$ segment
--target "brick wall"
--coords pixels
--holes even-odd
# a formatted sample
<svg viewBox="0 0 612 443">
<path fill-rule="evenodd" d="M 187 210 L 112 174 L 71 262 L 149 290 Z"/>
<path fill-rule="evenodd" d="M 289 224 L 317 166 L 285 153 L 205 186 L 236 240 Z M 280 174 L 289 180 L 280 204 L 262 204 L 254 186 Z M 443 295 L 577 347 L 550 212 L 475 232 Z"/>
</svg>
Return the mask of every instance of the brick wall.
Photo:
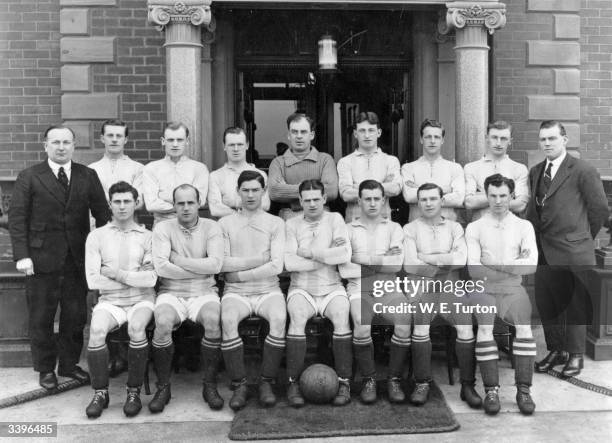
<svg viewBox="0 0 612 443">
<path fill-rule="evenodd" d="M 59 27 L 59 0 L 3 0 L 0 4 L 0 60 L 4 61 L 0 65 L 0 177 L 14 177 L 19 171 L 40 161 L 44 153 L 41 144 L 41 133 L 47 126 L 60 120 Z"/>
<path fill-rule="evenodd" d="M 581 133 L 582 147 L 581 152 L 585 158 L 596 166 L 602 175 L 612 178 L 612 117 L 611 113 L 612 105 L 612 1 L 581 0 L 581 27 L 582 33 L 580 41 L 581 47 Z"/>
</svg>

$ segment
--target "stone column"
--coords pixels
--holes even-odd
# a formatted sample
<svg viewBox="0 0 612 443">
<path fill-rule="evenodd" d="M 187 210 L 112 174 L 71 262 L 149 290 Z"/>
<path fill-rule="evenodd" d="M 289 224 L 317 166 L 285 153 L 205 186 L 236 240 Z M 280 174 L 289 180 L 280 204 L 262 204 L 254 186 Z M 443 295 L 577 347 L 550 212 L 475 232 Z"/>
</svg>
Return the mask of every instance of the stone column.
<svg viewBox="0 0 612 443">
<path fill-rule="evenodd" d="M 191 149 L 190 156 L 198 161 L 207 157 L 202 144 L 202 105 L 200 92 L 202 87 L 201 68 L 202 57 L 201 26 L 209 26 L 212 19 L 210 8 L 211 0 L 147 0 L 148 8 L 148 19 L 150 23 L 157 25 L 159 30 L 165 31 L 166 41 L 164 45 L 166 49 L 167 115 L 168 120 L 183 121 L 190 128 Z"/>
<path fill-rule="evenodd" d="M 454 27 L 456 38 L 455 54 L 456 60 L 456 161 L 464 165 L 481 157 L 485 150 L 485 137 L 488 118 L 489 85 L 487 32 L 491 34 L 497 29 L 503 27 L 506 21 L 505 10 L 505 4 L 494 1 L 482 1 L 478 3 L 466 1 L 454 1 L 447 4 L 447 11 L 445 25 L 441 31 L 447 32 Z"/>
</svg>

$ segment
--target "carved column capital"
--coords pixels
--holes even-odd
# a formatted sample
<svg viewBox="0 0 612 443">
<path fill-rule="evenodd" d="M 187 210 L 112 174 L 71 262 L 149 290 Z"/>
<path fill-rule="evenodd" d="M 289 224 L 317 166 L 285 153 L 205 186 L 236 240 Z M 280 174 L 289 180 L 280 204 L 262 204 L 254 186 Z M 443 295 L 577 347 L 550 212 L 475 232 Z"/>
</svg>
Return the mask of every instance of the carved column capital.
<svg viewBox="0 0 612 443">
<path fill-rule="evenodd" d="M 476 27 L 480 27 L 484 26 L 491 35 L 495 30 L 503 27 L 506 22 L 506 11 L 505 4 L 494 2 L 479 3 L 467 1 L 454 1 L 446 4 L 447 8 L 446 19 L 446 29 L 438 30 L 448 32 L 451 28 L 461 29 L 467 26 Z"/>
<path fill-rule="evenodd" d="M 208 27 L 212 19 L 211 9 L 210 6 L 213 0 L 147 0 L 148 10 L 148 21 L 162 30 L 169 24 L 190 24 L 197 27 L 202 26 Z"/>
</svg>

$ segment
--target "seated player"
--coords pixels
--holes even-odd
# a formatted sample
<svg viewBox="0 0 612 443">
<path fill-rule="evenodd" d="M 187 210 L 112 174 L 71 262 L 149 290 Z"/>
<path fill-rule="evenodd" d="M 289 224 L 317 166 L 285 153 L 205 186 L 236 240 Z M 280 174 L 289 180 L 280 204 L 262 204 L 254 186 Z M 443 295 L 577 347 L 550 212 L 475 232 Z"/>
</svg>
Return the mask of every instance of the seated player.
<svg viewBox="0 0 612 443">
<path fill-rule="evenodd" d="M 98 418 L 108 406 L 109 400 L 108 388 L 109 382 L 108 364 L 109 354 L 106 342 L 106 335 L 127 322 L 130 340 L 128 354 L 127 398 L 123 408 L 125 415 L 129 417 L 137 415 L 141 409 L 140 391 L 148 358 L 148 343 L 146 335 L 146 328 L 152 317 L 155 298 L 154 288 L 157 276 L 153 268 L 151 252 L 151 232 L 134 222 L 134 214 L 138 199 L 138 191 L 128 183 L 122 181 L 112 185 L 109 190 L 109 199 L 113 217 L 110 223 L 91 232 L 86 241 L 86 277 L 89 288 L 100 292 L 100 297 L 92 312 L 88 349 L 88 364 L 91 375 L 91 384 L 95 392 L 92 400 L 86 409 L 87 417 Z"/>
<path fill-rule="evenodd" d="M 482 400 L 475 390 L 475 364 L 474 359 L 475 343 L 471 315 L 457 308 L 456 303 L 463 304 L 465 299 L 465 293 L 444 292 L 442 283 L 459 281 L 459 270 L 466 265 L 467 251 L 463 229 L 458 222 L 446 219 L 442 216 L 444 205 L 444 195 L 441 187 L 433 183 L 424 183 L 417 189 L 417 197 L 420 216 L 404 227 L 404 241 L 405 251 L 404 268 L 410 278 L 427 286 L 411 296 L 415 308 L 413 316 L 414 326 L 412 341 L 412 355 L 413 369 L 416 385 L 410 399 L 413 404 L 421 405 L 427 402 L 432 377 L 431 370 L 431 356 L 430 325 L 436 314 L 441 316 L 455 327 L 457 336 L 455 348 L 460 371 L 461 389 L 460 397 L 475 409 L 482 405 Z M 427 306 L 433 306 L 433 312 L 429 310 Z"/>
<path fill-rule="evenodd" d="M 351 253 L 347 229 L 341 214 L 325 212 L 326 195 L 323 183 L 318 178 L 302 181 L 298 189 L 303 215 L 289 219 L 286 223 L 285 268 L 291 272 L 291 282 L 287 299 L 287 309 L 290 319 L 287 340 L 287 375 L 289 379 L 287 394 L 289 405 L 295 407 L 304 406 L 304 400 L 300 391 L 298 381 L 303 369 L 306 350 L 305 326 L 308 320 L 317 315 L 327 318 L 332 322 L 334 328 L 333 339 L 333 348 L 335 367 L 340 382 L 338 392 L 333 402 L 334 405 L 341 406 L 350 403 L 350 391 L 349 382 L 352 371 L 351 332 L 349 322 L 350 304 L 336 266 L 350 261 Z"/>
<path fill-rule="evenodd" d="M 221 340 L 220 321 L 220 300 L 214 277 L 220 270 L 223 262 L 223 236 L 220 228 L 216 222 L 198 216 L 201 196 L 197 188 L 187 183 L 174 188 L 173 197 L 176 218 L 160 221 L 155 227 L 153 233 L 153 261 L 161 283 L 155 307 L 155 319 L 156 325 L 153 341 L 153 358 L 157 375 L 157 391 L 149 405 L 150 411 L 154 413 L 163 411 L 171 396 L 170 378 L 174 347 L 171 332 L 187 319 L 204 326 L 204 335 L 201 342 L 201 360 L 204 366 L 203 387 L 202 396 L 211 409 L 221 409 L 224 403 L 217 390 L 216 376 L 221 358 L 220 351 Z"/>
<path fill-rule="evenodd" d="M 513 199 L 514 181 L 499 174 L 495 174 L 485 179 L 484 187 L 489 203 L 489 211 L 476 221 L 469 224 L 466 229 L 466 236 L 468 251 L 468 268 L 472 278 L 484 281 L 485 293 L 472 295 L 468 300 L 472 307 L 493 307 L 499 317 L 515 326 L 516 332 L 512 350 L 515 368 L 515 379 L 517 390 L 516 399 L 520 412 L 528 416 L 535 411 L 535 404 L 530 394 L 536 351 L 536 347 L 531 328 L 531 317 L 532 307 L 527 293 L 522 284 L 522 275 L 535 273 L 538 256 L 534 230 L 530 222 L 519 218 L 510 211 L 510 204 Z M 476 309 L 475 314 L 478 325 L 476 348 L 476 355 L 486 393 L 484 404 L 485 413 L 493 415 L 500 411 L 499 395 L 498 350 L 493 334 L 495 312 L 480 312 Z"/>
<path fill-rule="evenodd" d="M 238 410 L 245 406 L 247 397 L 246 373 L 243 344 L 238 331 L 239 322 L 249 316 L 260 316 L 269 322 L 269 333 L 264 342 L 261 375 L 259 386 L 259 402 L 266 407 L 272 406 L 277 402 L 270 383 L 276 378 L 285 346 L 286 306 L 284 296 L 280 290 L 278 276 L 283 270 L 283 256 L 285 244 L 285 231 L 284 222 L 279 218 L 263 211 L 262 200 L 265 190 L 265 179 L 258 171 L 242 171 L 238 178 L 237 186 L 241 201 L 242 211 L 223 217 L 219 222 L 222 229 L 225 242 L 225 254 L 223 266 L 225 285 L 221 308 L 223 338 L 222 347 L 224 362 L 234 390 L 229 406 L 234 410 Z"/>
<path fill-rule="evenodd" d="M 354 325 L 353 348 L 356 361 L 363 378 L 363 385 L 360 395 L 361 401 L 366 404 L 373 403 L 377 400 L 374 351 L 371 333 L 372 319 L 376 311 L 374 303 L 399 306 L 407 301 L 402 292 L 394 292 L 377 297 L 370 293 L 371 287 L 365 288 L 365 281 L 372 282 L 376 281 L 393 280 L 397 272 L 401 270 L 403 259 L 403 233 L 400 225 L 383 216 L 386 200 L 383 184 L 375 180 L 365 180 L 360 183 L 358 191 L 359 216 L 348 225 L 352 251 L 352 262 L 361 266 L 361 278 L 350 278 L 347 288 L 350 296 L 351 314 Z M 410 315 L 382 315 L 386 323 L 394 324 L 394 331 L 391 341 L 387 388 L 389 401 L 394 402 L 401 402 L 405 400 L 405 395 L 400 385 L 403 366 L 410 344 Z"/>
</svg>

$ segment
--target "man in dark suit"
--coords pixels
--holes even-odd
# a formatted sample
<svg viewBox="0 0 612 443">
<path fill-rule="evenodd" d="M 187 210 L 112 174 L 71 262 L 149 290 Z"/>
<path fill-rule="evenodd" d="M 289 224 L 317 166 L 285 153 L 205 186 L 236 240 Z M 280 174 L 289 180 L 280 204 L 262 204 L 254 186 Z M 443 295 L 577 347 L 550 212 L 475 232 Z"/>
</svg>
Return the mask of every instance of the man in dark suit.
<svg viewBox="0 0 612 443">
<path fill-rule="evenodd" d="M 555 121 L 543 121 L 540 127 L 539 143 L 547 159 L 530 169 L 529 180 L 532 196 L 527 208 L 527 218 L 534 226 L 538 245 L 539 261 L 535 279 L 536 303 L 543 324 L 548 353 L 544 359 L 536 363 L 535 371 L 546 372 L 556 365 L 564 364 L 562 372 L 566 377 L 578 375 L 583 367 L 583 358 L 586 336 L 586 325 L 589 320 L 589 299 L 584 285 L 585 271 L 595 264 L 594 239 L 608 216 L 608 206 L 601 179 L 595 168 L 586 162 L 568 155 L 566 149 L 568 138 L 562 123 Z"/>
<path fill-rule="evenodd" d="M 58 359 L 58 374 L 85 382 L 89 380 L 88 374 L 77 365 L 83 343 L 83 330 L 86 320 L 86 299 L 87 287 L 84 270 L 85 241 L 90 229 L 89 212 L 95 217 L 97 226 L 103 226 L 110 218 L 110 210 L 102 187 L 95 171 L 71 161 L 75 146 L 74 133 L 69 127 L 53 126 L 44 131 L 44 146 L 48 159 L 21 172 L 16 180 L 9 212 L 9 228 L 17 270 L 26 274 L 26 292 L 29 314 L 31 349 L 34 369 L 40 373 L 39 384 L 46 389 L 56 389 L 57 379 L 54 370 Z M 59 325 L 59 341 L 54 340 L 54 320 L 58 304 L 61 310 Z"/>
</svg>

